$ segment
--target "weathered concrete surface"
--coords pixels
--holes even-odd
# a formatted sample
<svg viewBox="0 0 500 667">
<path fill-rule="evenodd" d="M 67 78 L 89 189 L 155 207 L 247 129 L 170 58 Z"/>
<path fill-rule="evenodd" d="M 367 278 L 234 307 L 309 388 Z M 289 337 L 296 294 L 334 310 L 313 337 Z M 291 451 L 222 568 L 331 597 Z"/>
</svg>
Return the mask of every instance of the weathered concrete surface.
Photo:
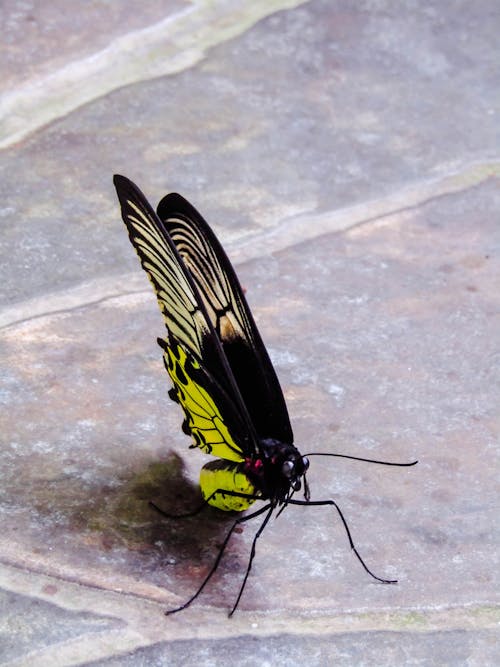
<svg viewBox="0 0 500 667">
<path fill-rule="evenodd" d="M 216 47 L 183 72 L 114 91 L 44 128 L 41 114 L 38 130 L 22 143 L 2 151 L 2 204 L 1 423 L 0 654 L 4 664 L 274 664 L 489 665 L 498 664 L 498 462 L 500 370 L 498 75 L 492 66 L 499 23 L 494 3 L 426 3 L 425 7 L 311 2 L 263 20 L 236 39 Z M 167 399 L 168 385 L 155 339 L 162 331 L 161 317 L 124 232 L 109 178 L 115 170 L 131 176 L 155 201 L 168 190 L 177 189 L 195 201 L 231 252 L 285 390 L 298 446 L 303 451 L 333 451 L 396 460 L 420 459 L 416 469 L 392 469 L 339 460 L 313 459 L 309 478 L 314 498 L 335 497 L 346 514 L 355 542 L 371 568 L 379 575 L 400 578 L 397 587 L 374 584 L 352 556 L 338 518 L 327 508 L 290 508 L 264 533 L 240 610 L 230 622 L 226 617 L 245 566 L 253 530 L 251 523 L 234 537 L 219 572 L 196 606 L 167 620 L 161 611 L 187 598 L 209 567 L 231 519 L 214 511 L 186 521 L 161 520 L 146 504 L 151 498 L 169 510 L 191 507 L 197 500 L 197 474 L 204 457 L 187 449 L 188 440 L 180 431 L 181 411 Z M 49 53 L 35 74 L 102 50 L 108 7 L 94 35 L 90 18 L 82 23 L 73 50 Z M 111 31 L 124 37 L 159 19 L 154 3 L 145 15 Z M 210 8 L 226 18 L 231 2 Z M 185 9 L 172 3 L 168 10 L 174 18 Z"/>
</svg>

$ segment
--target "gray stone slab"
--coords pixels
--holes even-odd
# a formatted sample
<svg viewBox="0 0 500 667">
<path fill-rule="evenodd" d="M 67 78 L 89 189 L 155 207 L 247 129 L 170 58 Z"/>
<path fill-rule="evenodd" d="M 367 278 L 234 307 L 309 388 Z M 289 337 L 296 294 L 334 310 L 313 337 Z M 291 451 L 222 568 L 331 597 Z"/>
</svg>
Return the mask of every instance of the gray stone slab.
<svg viewBox="0 0 500 667">
<path fill-rule="evenodd" d="M 498 635 L 495 631 L 470 632 L 460 630 L 439 633 L 407 633 L 391 632 L 363 633 L 314 637 L 298 637 L 294 635 L 282 635 L 274 637 L 245 636 L 227 640 L 167 642 L 125 656 L 88 664 L 110 667 L 132 666 L 137 667 L 162 667 L 168 665 L 176 665 L 204 667 L 228 667 L 234 665 L 244 667 L 267 666 L 280 667 L 301 664 L 317 667 L 328 667 L 333 664 L 341 667 L 402 665 L 423 667 L 437 665 L 448 667 L 491 665 L 499 664 Z"/>
<path fill-rule="evenodd" d="M 117 90 L 88 104 L 1 153 L 0 316 L 0 448 L 0 587 L 0 654 L 13 667 L 36 664 L 268 664 L 498 665 L 498 456 L 500 368 L 499 283 L 500 278 L 497 37 L 500 19 L 494 1 L 402 4 L 316 0 L 266 18 L 242 36 L 206 52 L 207 44 L 222 40 L 230 3 L 222 3 L 215 38 L 204 37 L 199 53 L 187 49 L 188 19 L 177 56 L 196 67 Z M 334 497 L 344 511 L 359 551 L 376 574 L 400 579 L 397 587 L 373 583 L 351 554 L 338 516 L 330 508 L 290 508 L 263 533 L 241 607 L 230 622 L 225 615 L 235 599 L 256 527 L 249 524 L 234 536 L 219 571 L 195 606 L 166 619 L 162 611 L 185 600 L 207 573 L 231 520 L 213 509 L 186 521 L 163 520 L 147 506 L 150 498 L 170 511 L 192 507 L 198 499 L 197 477 L 204 458 L 180 431 L 181 412 L 167 397 L 168 384 L 155 338 L 164 330 L 153 295 L 128 242 L 110 180 L 113 171 L 133 177 L 155 204 L 166 191 L 178 189 L 198 206 L 238 261 L 238 271 L 284 387 L 299 449 L 401 460 L 420 459 L 416 469 L 393 469 L 340 460 L 313 459 L 309 479 L 314 499 Z M 16 58 L 2 85 L 14 85 L 32 67 L 35 78 L 72 58 L 92 56 L 106 41 L 153 21 L 158 3 L 131 17 L 115 6 L 94 4 L 70 37 L 60 4 L 38 7 L 8 2 L 1 9 L 13 18 L 6 27 L 9 55 Z M 37 23 L 45 26 L 37 64 L 31 43 L 24 53 L 18 35 L 32 35 Z M 134 76 L 152 74 L 142 62 Z M 45 118 L 41 112 L 32 125 L 40 128 Z"/>
<path fill-rule="evenodd" d="M 14 68 L 22 78 L 15 87 L 4 92 L 0 100 L 0 147 L 4 148 L 20 142 L 42 127 L 101 97 L 118 88 L 142 81 L 173 74 L 194 66 L 203 59 L 210 48 L 242 34 L 262 18 L 285 8 L 289 9 L 301 4 L 306 0 L 242 0 L 236 4 L 233 0 L 218 0 L 211 2 L 196 0 L 186 3 L 181 1 L 165 3 L 162 8 L 152 2 L 147 6 L 150 11 L 130 12 L 130 7 L 123 5 L 123 21 L 110 25 L 110 15 L 120 15 L 119 5 L 110 6 L 102 14 L 102 22 L 97 27 L 90 22 L 93 7 L 98 11 L 100 7 L 74 3 L 67 8 L 86 8 L 83 21 L 71 23 L 71 33 L 67 28 L 68 11 L 51 25 L 46 16 L 49 12 L 39 11 L 35 23 L 41 22 L 42 34 L 38 30 L 26 50 L 29 61 L 39 50 L 41 58 L 32 71 Z M 9 34 L 9 56 L 20 55 L 18 50 L 12 48 L 12 34 Z M 48 62 L 44 61 L 46 43 L 53 46 Z M 159 20 L 144 26 L 158 10 L 162 9 Z M 22 17 L 26 2 L 20 12 L 13 12 L 17 18 Z M 14 33 L 19 22 L 14 19 Z M 45 32 L 51 36 L 44 41 Z M 27 55 L 21 52 L 23 60 Z M 57 42 L 53 34 L 58 34 Z"/>
<path fill-rule="evenodd" d="M 81 0 L 74 0 L 69 4 L 63 0 L 56 0 L 50 3 L 22 2 L 15 0 L 5 0 L 0 7 L 0 20 L 2 24 L 2 58 L 0 62 L 1 89 L 12 89 L 29 80 L 36 81 L 37 77 L 51 73 L 75 59 L 91 56 L 108 45 L 114 38 L 145 27 L 186 6 L 182 0 L 150 0 L 142 6 L 140 11 L 134 11 L 125 3 L 111 3 L 98 0 L 91 3 Z"/>
<path fill-rule="evenodd" d="M 499 23 L 494 2 L 410 3 L 404 5 L 317 1 L 267 18 L 239 38 L 213 49 L 201 65 L 180 74 L 124 88 L 67 116 L 20 146 L 3 152 L 0 167 L 1 214 L 2 304 L 13 303 L 70 287 L 89 279 L 116 275 L 134 266 L 117 220 L 116 203 L 110 179 L 113 172 L 123 172 L 135 180 L 155 202 L 169 190 L 178 190 L 193 200 L 228 241 L 263 232 L 298 214 L 326 211 L 383 196 L 419 180 L 435 177 L 472 160 L 491 158 L 498 147 L 498 71 L 494 64 Z"/>
<path fill-rule="evenodd" d="M 498 428 L 498 202 L 497 180 L 482 186 L 352 230 L 305 243 L 241 267 L 242 278 L 285 388 L 298 445 L 302 451 L 331 451 L 399 461 L 421 459 L 417 469 L 381 469 L 357 463 L 313 460 L 309 478 L 314 499 L 334 497 L 343 508 L 363 557 L 378 574 L 401 579 L 397 587 L 374 584 L 351 555 L 338 517 L 329 509 L 290 508 L 261 538 L 256 564 L 241 609 L 341 612 L 350 609 L 438 608 L 444 605 L 485 605 L 498 602 L 498 573 L 493 563 L 498 549 L 497 485 L 495 439 Z M 163 601 L 169 606 L 188 597 L 209 567 L 231 519 L 214 510 L 185 521 L 162 521 L 146 504 L 150 498 L 171 512 L 188 508 L 197 503 L 196 478 L 204 457 L 186 448 L 187 438 L 180 433 L 180 410 L 166 399 L 168 385 L 154 337 L 163 330 L 153 295 L 122 297 L 8 328 L 3 335 L 6 380 L 2 484 L 3 536 L 0 556 L 8 562 Z M 249 542 L 255 529 L 248 525 L 231 543 L 223 566 L 201 602 L 226 609 L 233 602 L 248 556 Z"/>
<path fill-rule="evenodd" d="M 118 629 L 125 624 L 119 619 L 107 618 L 91 612 L 76 613 L 49 603 L 26 596 L 0 590 L 0 665 L 28 656 L 36 648 L 45 650 L 51 647 L 56 647 L 60 643 L 80 637 L 87 637 L 88 641 L 92 641 L 92 635 Z"/>
</svg>

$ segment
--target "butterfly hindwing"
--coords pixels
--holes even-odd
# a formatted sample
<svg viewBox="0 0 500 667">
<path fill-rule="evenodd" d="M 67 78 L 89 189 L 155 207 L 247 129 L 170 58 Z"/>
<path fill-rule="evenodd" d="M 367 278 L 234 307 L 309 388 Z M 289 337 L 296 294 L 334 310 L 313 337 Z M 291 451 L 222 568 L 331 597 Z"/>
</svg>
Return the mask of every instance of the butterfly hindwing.
<svg viewBox="0 0 500 667">
<path fill-rule="evenodd" d="M 225 252 L 212 231 L 199 213 L 180 195 L 173 193 L 163 198 L 158 207 L 157 211 L 201 296 L 209 319 L 220 341 L 244 402 L 259 438 L 274 438 L 283 442 L 293 442 L 293 435 L 283 394 L 273 367 L 259 333 L 234 270 Z"/>
<path fill-rule="evenodd" d="M 217 382 L 199 363 L 191 353 L 183 348 L 172 336 L 168 342 L 158 339 L 164 351 L 164 360 L 165 366 L 174 386 L 175 400 L 179 402 L 184 411 L 186 418 L 182 429 L 192 436 L 194 445 L 208 454 L 231 461 L 240 462 L 244 460 L 244 448 L 240 446 L 247 436 L 244 425 L 238 417 L 238 413 L 231 400 Z"/>
<path fill-rule="evenodd" d="M 236 461 L 255 454 L 257 446 L 257 437 L 231 369 L 211 322 L 197 287 L 163 224 L 138 188 L 125 177 L 115 176 L 114 180 L 122 210 L 122 216 L 128 230 L 130 239 L 138 254 L 142 265 L 152 282 L 168 332 L 167 340 L 161 343 L 168 372 L 174 384 L 175 392 L 170 395 L 180 402 L 186 415 L 184 430 L 191 432 L 195 445 L 214 455 Z M 197 411 L 200 400 L 205 411 Z"/>
</svg>

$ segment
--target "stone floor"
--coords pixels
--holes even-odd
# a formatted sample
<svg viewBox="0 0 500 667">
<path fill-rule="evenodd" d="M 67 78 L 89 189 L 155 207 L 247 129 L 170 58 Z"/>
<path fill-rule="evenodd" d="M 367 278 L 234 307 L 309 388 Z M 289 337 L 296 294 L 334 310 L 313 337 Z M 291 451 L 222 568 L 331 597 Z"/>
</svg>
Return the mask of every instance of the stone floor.
<svg viewBox="0 0 500 667">
<path fill-rule="evenodd" d="M 500 370 L 500 169 L 498 41 L 500 14 L 496 0 L 411 2 L 319 0 L 203 0 L 136 3 L 3 1 L 3 55 L 0 64 L 1 311 L 0 626 L 0 665 L 164 665 L 209 666 L 500 665 L 498 470 Z M 228 620 L 257 526 L 250 522 L 232 540 L 217 575 L 192 607 L 169 618 L 163 612 L 188 598 L 208 571 L 231 519 L 213 509 L 183 522 L 163 519 L 149 508 L 148 499 L 181 512 L 198 502 L 197 473 L 204 460 L 180 431 L 181 413 L 166 395 L 169 387 L 155 339 L 163 330 L 155 299 L 127 238 L 112 185 L 113 172 L 130 176 L 155 204 L 168 191 L 179 191 L 194 203 L 213 226 L 234 261 L 284 389 L 299 449 L 420 463 L 415 468 L 388 468 L 339 459 L 313 459 L 309 476 L 313 499 L 335 498 L 345 514 L 358 549 L 376 574 L 400 579 L 396 587 L 374 583 L 352 555 L 338 516 L 331 509 L 291 507 L 264 532 L 240 609 Z"/>
</svg>

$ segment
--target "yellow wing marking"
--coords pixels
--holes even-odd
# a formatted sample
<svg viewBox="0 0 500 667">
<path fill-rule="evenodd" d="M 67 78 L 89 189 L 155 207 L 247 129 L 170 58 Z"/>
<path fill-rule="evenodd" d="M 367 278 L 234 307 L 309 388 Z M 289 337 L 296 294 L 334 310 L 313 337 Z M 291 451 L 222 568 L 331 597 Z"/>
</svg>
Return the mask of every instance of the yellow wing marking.
<svg viewBox="0 0 500 667">
<path fill-rule="evenodd" d="M 188 357 L 184 349 L 178 344 L 168 345 L 164 351 L 165 365 L 177 392 L 177 397 L 186 415 L 186 422 L 194 441 L 194 445 L 209 454 L 231 461 L 240 462 L 244 460 L 241 449 L 233 439 L 214 400 L 207 390 L 192 377 L 192 370 L 200 369 L 198 362 L 192 357 Z"/>
<path fill-rule="evenodd" d="M 200 358 L 202 354 L 202 336 L 210 334 L 205 318 L 199 307 L 197 298 L 182 269 L 174 252 L 153 220 L 132 200 L 128 198 L 127 203 L 130 208 L 127 217 L 132 239 L 143 265 L 152 283 L 168 329 L 175 337 Z"/>
<path fill-rule="evenodd" d="M 214 506 L 225 511 L 241 511 L 245 510 L 255 502 L 256 499 L 223 494 L 224 490 L 250 495 L 256 495 L 256 490 L 246 475 L 240 469 L 238 465 L 229 461 L 216 460 L 208 463 L 200 470 L 200 486 L 204 499 Z M 217 493 L 214 492 L 221 490 L 221 492 Z"/>
</svg>

